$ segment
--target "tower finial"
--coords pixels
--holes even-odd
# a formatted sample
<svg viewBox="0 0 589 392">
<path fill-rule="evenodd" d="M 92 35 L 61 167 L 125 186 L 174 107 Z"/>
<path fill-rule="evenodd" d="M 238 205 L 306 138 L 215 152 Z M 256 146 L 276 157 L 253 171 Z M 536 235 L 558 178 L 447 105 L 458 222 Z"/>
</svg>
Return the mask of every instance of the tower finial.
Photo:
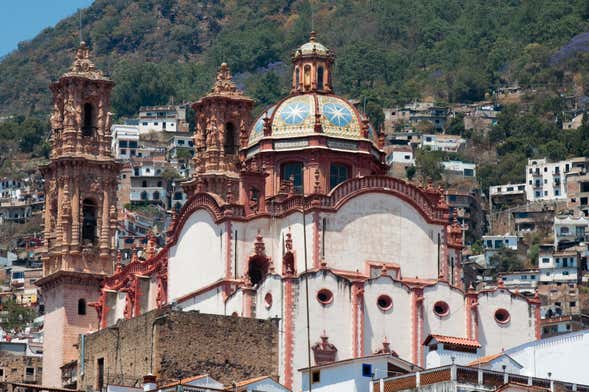
<svg viewBox="0 0 589 392">
<path fill-rule="evenodd" d="M 316 40 L 317 33 L 313 30 L 310 33 L 310 42 L 315 42 Z"/>
</svg>

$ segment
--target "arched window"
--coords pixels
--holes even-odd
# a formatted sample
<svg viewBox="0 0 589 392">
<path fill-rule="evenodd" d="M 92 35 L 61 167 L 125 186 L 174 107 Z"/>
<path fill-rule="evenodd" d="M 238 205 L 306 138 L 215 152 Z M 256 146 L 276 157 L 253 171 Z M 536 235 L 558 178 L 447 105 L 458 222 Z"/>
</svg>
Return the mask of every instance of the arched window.
<svg viewBox="0 0 589 392">
<path fill-rule="evenodd" d="M 233 124 L 234 123 L 228 122 L 225 126 L 224 151 L 226 155 L 231 155 L 236 153 L 235 132 L 235 128 Z"/>
<path fill-rule="evenodd" d="M 96 115 L 94 107 L 91 103 L 85 103 L 83 107 L 83 113 L 82 136 L 93 136 L 96 125 L 95 119 Z"/>
<path fill-rule="evenodd" d="M 253 257 L 249 260 L 248 271 L 248 276 L 253 286 L 262 282 L 268 272 L 268 260 L 264 257 Z"/>
<path fill-rule="evenodd" d="M 82 298 L 78 300 L 78 315 L 86 315 L 86 300 Z"/>
<path fill-rule="evenodd" d="M 182 193 L 180 192 L 175 192 L 174 195 L 174 200 L 182 200 Z"/>
<path fill-rule="evenodd" d="M 330 171 L 330 189 L 332 189 L 339 184 L 349 178 L 349 169 L 347 165 L 335 163 L 331 164 Z"/>
<path fill-rule="evenodd" d="M 304 87 L 308 88 L 311 84 L 311 66 L 309 65 L 305 65 L 304 70 Z"/>
<path fill-rule="evenodd" d="M 296 67 L 295 70 L 295 83 L 296 89 L 299 89 L 300 85 L 300 71 L 299 67 Z"/>
<path fill-rule="evenodd" d="M 97 231 L 97 209 L 96 205 L 94 201 L 90 199 L 84 199 L 82 206 L 83 217 L 82 230 L 82 236 L 83 240 L 89 241 L 93 243 L 96 239 Z"/>
<path fill-rule="evenodd" d="M 160 198 L 160 193 L 157 191 L 153 193 L 153 200 L 159 200 Z"/>
<path fill-rule="evenodd" d="M 147 192 L 143 191 L 144 192 L 141 192 L 140 196 L 141 200 L 147 200 Z"/>
<path fill-rule="evenodd" d="M 157 183 L 157 187 L 162 187 L 162 181 L 158 181 Z"/>
<path fill-rule="evenodd" d="M 142 187 L 145 188 L 147 187 L 147 182 L 148 181 L 144 180 L 142 182 Z"/>
<path fill-rule="evenodd" d="M 321 90 L 322 88 L 323 90 L 323 88 L 324 68 L 321 66 L 319 66 L 317 72 L 317 88 Z"/>
<path fill-rule="evenodd" d="M 283 181 L 289 181 L 292 176 L 294 183 L 294 189 L 296 193 L 303 193 L 303 162 L 290 162 L 282 165 L 281 177 Z"/>
</svg>

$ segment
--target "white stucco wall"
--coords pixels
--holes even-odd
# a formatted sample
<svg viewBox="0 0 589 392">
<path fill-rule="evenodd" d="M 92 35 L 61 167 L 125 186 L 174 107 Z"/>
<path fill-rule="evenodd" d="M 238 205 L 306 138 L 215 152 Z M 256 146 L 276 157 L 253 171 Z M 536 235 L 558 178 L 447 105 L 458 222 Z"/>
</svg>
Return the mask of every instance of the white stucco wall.
<svg viewBox="0 0 589 392">
<path fill-rule="evenodd" d="M 437 261 L 437 236 L 441 227 L 428 224 L 417 210 L 407 203 L 391 195 L 371 193 L 355 197 L 342 206 L 336 214 L 324 213 L 321 218 L 326 218 L 325 243 L 325 258 L 330 267 L 353 271 L 364 268 L 364 261 L 371 260 L 381 262 L 397 263 L 401 265 L 402 276 L 426 278 L 438 278 Z"/>
<path fill-rule="evenodd" d="M 410 348 L 411 334 L 411 294 L 407 287 L 398 282 L 394 282 L 390 277 L 385 276 L 367 281 L 364 287 L 364 311 L 365 315 L 364 322 L 364 355 L 368 355 L 381 348 L 385 335 L 390 344 L 390 348 L 398 354 L 401 359 L 411 360 Z M 378 296 L 385 294 L 391 297 L 393 301 L 393 307 L 386 311 L 381 310 L 377 305 Z"/>
<path fill-rule="evenodd" d="M 424 318 L 423 339 L 432 334 L 436 334 L 459 337 L 466 337 L 465 306 L 465 301 L 463 293 L 459 290 L 452 288 L 446 283 L 440 282 L 438 284 L 424 288 L 424 299 L 423 303 L 424 311 Z M 445 316 L 441 317 L 434 313 L 434 304 L 439 301 L 445 301 L 449 306 L 449 313 Z M 419 342 L 420 346 L 423 341 Z"/>
<path fill-rule="evenodd" d="M 589 330 L 585 330 L 540 340 L 524 344 L 506 351 L 505 352 L 524 367 L 519 374 L 547 378 L 548 371 L 552 373 L 551 379 L 583 384 L 589 384 L 589 373 L 586 369 L 587 367 L 586 358 L 589 351 Z"/>
<path fill-rule="evenodd" d="M 311 346 L 319 341 L 324 330 L 327 334 L 330 342 L 338 348 L 336 360 L 345 359 L 352 357 L 352 331 L 351 306 L 351 285 L 345 280 L 336 277 L 328 271 L 320 271 L 309 276 L 309 297 L 310 331 Z M 303 279 L 295 287 L 295 303 L 294 322 L 295 326 L 294 341 L 293 366 L 294 370 L 308 366 L 307 348 L 307 319 L 305 299 L 305 285 Z M 333 293 L 333 301 L 328 305 L 322 305 L 316 298 L 318 290 L 326 288 Z M 297 377 L 293 377 L 293 390 L 300 390 L 300 381 Z M 313 353 L 311 355 L 314 365 Z"/>
<path fill-rule="evenodd" d="M 482 346 L 482 355 L 493 354 L 531 340 L 535 340 L 535 322 L 533 309 L 529 305 L 526 299 L 513 295 L 506 289 L 499 289 L 494 291 L 480 293 L 478 299 L 479 342 Z M 496 310 L 502 308 L 507 309 L 510 314 L 510 321 L 505 324 L 498 323 L 495 319 L 495 314 Z"/>
<path fill-rule="evenodd" d="M 168 294 L 169 301 L 173 301 L 179 297 L 191 293 L 197 289 L 212 283 L 224 277 L 225 271 L 225 259 L 224 226 L 215 224 L 210 214 L 204 210 L 198 210 L 189 217 L 181 231 L 176 245 L 170 248 L 168 271 L 169 275 Z"/>
</svg>

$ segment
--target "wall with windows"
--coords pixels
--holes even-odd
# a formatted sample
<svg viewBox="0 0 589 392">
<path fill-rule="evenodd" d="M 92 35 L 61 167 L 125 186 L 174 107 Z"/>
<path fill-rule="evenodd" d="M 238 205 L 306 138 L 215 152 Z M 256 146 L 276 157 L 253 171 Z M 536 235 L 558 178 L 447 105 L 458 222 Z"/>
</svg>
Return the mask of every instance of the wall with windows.
<svg viewBox="0 0 589 392">
<path fill-rule="evenodd" d="M 528 201 L 541 200 L 548 200 L 567 199 L 565 175 L 571 170 L 572 166 L 571 161 L 563 161 L 551 163 L 544 159 L 533 159 L 528 161 L 526 168 L 526 196 Z"/>
</svg>

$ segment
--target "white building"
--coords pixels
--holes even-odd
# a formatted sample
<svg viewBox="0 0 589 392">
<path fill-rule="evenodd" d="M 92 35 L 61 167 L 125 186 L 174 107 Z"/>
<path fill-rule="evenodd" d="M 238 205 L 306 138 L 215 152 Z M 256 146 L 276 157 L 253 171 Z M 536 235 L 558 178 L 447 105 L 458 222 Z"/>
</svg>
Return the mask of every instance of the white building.
<svg viewBox="0 0 589 392">
<path fill-rule="evenodd" d="M 517 250 L 518 246 L 518 236 L 516 235 L 504 234 L 506 235 L 488 235 L 482 237 L 484 250 L 485 254 L 485 259 L 487 266 L 490 265 L 491 258 L 498 252 L 502 249 L 507 248 L 513 250 Z"/>
<path fill-rule="evenodd" d="M 378 354 L 355 358 L 348 359 L 315 366 L 308 368 L 299 369 L 301 376 L 302 391 L 309 391 L 309 379 L 311 379 L 311 390 L 319 392 L 337 392 L 341 391 L 358 392 L 373 392 L 370 388 L 371 380 L 378 378 L 382 378 L 405 374 L 420 368 L 389 353 Z"/>
<path fill-rule="evenodd" d="M 392 165 L 397 164 L 405 166 L 415 166 L 415 158 L 411 146 L 407 145 L 394 145 L 389 147 L 390 152 L 387 156 L 387 164 Z"/>
<path fill-rule="evenodd" d="M 127 160 L 137 156 L 139 137 L 139 126 L 118 124 L 114 124 L 111 129 L 112 137 L 112 149 L 115 159 Z"/>
<path fill-rule="evenodd" d="M 523 293 L 528 293 L 533 294 L 538 285 L 539 278 L 540 272 L 538 269 L 533 269 L 527 270 L 499 274 L 502 280 L 505 287 L 512 289 L 516 289 Z"/>
<path fill-rule="evenodd" d="M 476 177 L 476 164 L 459 161 L 444 161 L 440 163 L 445 171 L 457 175 L 465 177 L 472 178 Z"/>
<path fill-rule="evenodd" d="M 526 168 L 526 193 L 528 201 L 543 200 L 565 200 L 567 196 L 566 193 L 566 186 L 565 175 L 571 170 L 572 164 L 570 160 L 551 163 L 544 159 L 529 159 Z"/>
<path fill-rule="evenodd" d="M 169 105 L 171 106 L 157 106 L 141 107 L 139 113 L 139 130 L 141 134 L 153 131 L 160 132 L 164 131 L 169 132 L 184 132 L 188 131 L 186 121 L 186 106 L 182 105 L 178 106 Z"/>
<path fill-rule="evenodd" d="M 534 377 L 546 377 L 550 374 L 551 379 L 583 384 L 589 384 L 589 373 L 587 369 L 586 357 L 589 350 L 589 329 L 565 334 L 525 343 L 505 350 L 487 358 L 481 358 L 481 361 L 491 366 L 495 363 L 504 360 L 502 356 L 509 356 L 523 367 L 518 374 Z"/>
<path fill-rule="evenodd" d="M 427 148 L 432 151 L 436 151 L 457 152 L 466 144 L 466 140 L 458 136 L 442 134 L 425 134 L 421 136 L 421 141 L 420 148 Z"/>
<path fill-rule="evenodd" d="M 589 234 L 589 218 L 582 216 L 577 217 L 568 215 L 554 217 L 554 245 L 556 249 L 561 245 L 574 243 L 587 242 L 587 234 Z"/>
<path fill-rule="evenodd" d="M 520 184 L 509 184 L 493 186 L 489 186 L 489 193 L 490 197 L 499 196 L 518 195 L 525 194 L 526 190 L 525 182 Z"/>
<path fill-rule="evenodd" d="M 542 282 L 553 283 L 551 282 L 559 283 L 576 282 L 578 273 L 578 255 L 576 251 L 570 251 L 552 252 L 552 247 L 548 248 L 542 248 L 539 257 L 538 264 L 540 272 L 540 276 L 539 281 Z"/>
</svg>

